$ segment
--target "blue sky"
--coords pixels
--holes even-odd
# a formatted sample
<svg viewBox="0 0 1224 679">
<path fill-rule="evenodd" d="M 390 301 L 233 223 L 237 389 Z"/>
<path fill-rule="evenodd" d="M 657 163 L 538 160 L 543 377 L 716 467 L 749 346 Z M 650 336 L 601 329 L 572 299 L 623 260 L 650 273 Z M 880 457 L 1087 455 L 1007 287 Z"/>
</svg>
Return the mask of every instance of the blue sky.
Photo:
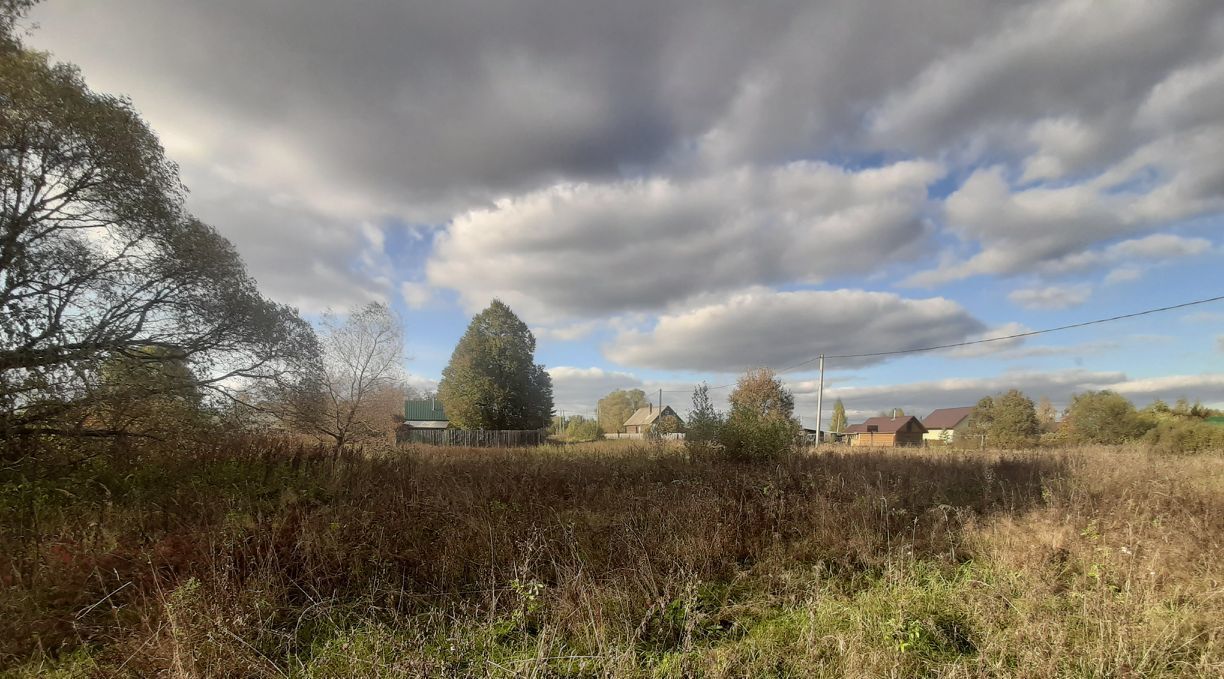
<svg viewBox="0 0 1224 679">
<path fill-rule="evenodd" d="M 130 97 L 180 166 L 192 210 L 233 241 L 267 294 L 313 315 L 378 300 L 393 304 L 405 321 L 408 381 L 422 389 L 434 384 L 471 315 L 498 296 L 530 323 L 539 338 L 537 357 L 553 374 L 559 410 L 590 413 L 599 397 L 614 388 L 667 389 L 666 401 L 685 407 L 693 383 L 727 384 L 749 366 L 787 366 L 822 353 L 861 353 L 956 342 L 1055 326 L 1224 294 L 1224 24 L 1219 2 L 918 0 L 868 8 L 862 2 L 491 2 L 411 3 L 375 0 L 341 10 L 325 1 L 47 0 L 33 15 L 28 43 L 79 65 L 92 87 Z M 967 350 L 828 365 L 826 405 L 841 397 L 854 418 L 897 406 L 921 413 L 1013 387 L 1062 405 L 1077 390 L 1113 388 L 1140 402 L 1183 397 L 1224 406 L 1224 304 L 1216 304 Z M 812 372 L 785 373 L 805 422 L 816 419 Z"/>
</svg>

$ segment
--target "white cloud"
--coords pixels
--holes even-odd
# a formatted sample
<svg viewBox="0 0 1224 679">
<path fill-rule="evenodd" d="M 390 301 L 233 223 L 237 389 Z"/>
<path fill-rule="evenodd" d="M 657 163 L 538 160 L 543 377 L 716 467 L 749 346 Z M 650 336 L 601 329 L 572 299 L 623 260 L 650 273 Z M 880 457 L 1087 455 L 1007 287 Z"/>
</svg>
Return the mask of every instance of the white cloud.
<svg viewBox="0 0 1224 679">
<path fill-rule="evenodd" d="M 549 326 L 537 327 L 533 329 L 534 334 L 541 339 L 548 339 L 560 341 L 574 341 L 583 339 L 589 336 L 602 324 L 598 321 L 585 321 L 559 326 Z"/>
<path fill-rule="evenodd" d="M 406 384 L 417 391 L 423 393 L 436 393 L 438 381 L 434 379 L 415 374 L 409 373 L 405 378 Z"/>
<path fill-rule="evenodd" d="M 1184 322 L 1198 324 L 1217 324 L 1224 323 L 1224 312 L 1208 311 L 1197 311 L 1185 315 L 1180 319 Z"/>
<path fill-rule="evenodd" d="M 658 389 L 665 389 L 664 402 L 682 413 L 687 412 L 691 385 L 682 383 L 670 383 L 647 382 L 628 372 L 609 370 L 597 367 L 582 368 L 567 366 L 547 368 L 553 382 L 554 401 L 557 412 L 564 411 L 568 414 L 582 414 L 593 417 L 599 399 L 616 390 L 627 389 L 642 389 L 653 403 L 658 401 Z"/>
<path fill-rule="evenodd" d="M 907 299 L 894 294 L 853 290 L 750 293 L 734 295 L 725 302 L 662 316 L 650 331 L 623 331 L 603 350 L 608 358 L 622 365 L 665 369 L 736 373 L 755 366 L 784 368 L 822 353 L 829 355 L 859 354 L 913 348 L 956 342 L 983 331 L 985 327 L 956 303 L 943 298 Z M 884 358 L 839 359 L 839 366 L 875 364 Z"/>
<path fill-rule="evenodd" d="M 1143 269 L 1132 266 L 1125 266 L 1114 269 L 1107 274 L 1103 281 L 1106 285 L 1112 285 L 1135 281 L 1141 279 L 1144 273 Z"/>
<path fill-rule="evenodd" d="M 831 275 L 868 273 L 892 261 L 920 256 L 927 228 L 922 221 L 928 186 L 943 173 L 937 164 L 905 161 L 875 169 L 851 171 L 822 162 L 797 162 L 769 170 L 749 167 L 692 180 L 655 180 L 568 184 L 500 201 L 492 208 L 471 211 L 457 217 L 438 241 L 427 270 L 431 284 L 457 289 L 468 307 L 478 307 L 497 296 L 530 318 L 547 320 L 554 315 L 589 316 L 635 310 L 654 310 L 699 294 L 713 294 L 751 285 L 820 280 Z"/>
<path fill-rule="evenodd" d="M 1024 161 L 1021 182 L 1059 179 L 1081 167 L 1098 155 L 1105 141 L 1107 131 L 1103 125 L 1089 125 L 1075 118 L 1064 117 L 1042 119 L 1033 125 L 1029 132 L 1029 138 L 1036 148 L 1035 152 Z"/>
<path fill-rule="evenodd" d="M 1205 373 L 1197 375 L 1177 375 L 1154 378 L 1123 380 L 1108 386 L 1108 388 L 1137 401 L 1150 401 L 1158 398 L 1170 402 L 1180 398 L 1185 398 L 1191 401 L 1198 400 L 1213 406 L 1224 402 L 1224 374 L 1219 373 L 1213 374 Z"/>
<path fill-rule="evenodd" d="M 427 284 L 418 282 L 405 281 L 401 283 L 400 289 L 401 295 L 409 308 L 416 309 L 420 309 L 426 306 L 433 298 L 433 291 Z"/>
<path fill-rule="evenodd" d="M 1074 286 L 1052 286 L 1041 288 L 1029 288 L 1012 291 L 1008 296 L 1009 300 L 1027 309 L 1040 310 L 1058 310 L 1078 306 L 1087 301 L 1092 294 L 1091 287 L 1084 285 Z"/>
<path fill-rule="evenodd" d="M 989 339 L 993 341 L 979 343 L 947 350 L 943 355 L 956 358 L 972 358 L 997 357 L 1004 353 L 1016 350 L 1025 342 L 1024 338 L 998 339 L 1031 331 L 1029 327 L 1017 322 L 1010 322 L 1001 326 L 990 328 L 980 333 L 966 337 L 964 341 L 975 341 Z"/>
<path fill-rule="evenodd" d="M 555 409 L 559 412 L 563 410 L 568 413 L 593 415 L 597 401 L 608 393 L 618 389 L 641 388 L 643 382 L 630 373 L 605 370 L 597 367 L 582 368 L 566 366 L 548 367 L 548 372 L 552 379 Z"/>
<path fill-rule="evenodd" d="M 1207 253 L 1213 248 L 1209 240 L 1161 233 L 1125 240 L 1096 251 L 1092 246 L 1179 220 L 1213 212 L 1224 206 L 1224 194 L 1218 194 L 1212 183 L 1224 177 L 1224 161 L 1214 154 L 1207 160 L 1200 149 L 1180 156 L 1171 145 L 1158 151 L 1145 149 L 1135 153 L 1151 163 L 1133 159 L 1088 182 L 1067 186 L 1013 189 L 1006 180 L 1006 169 L 1000 166 L 976 171 L 944 202 L 948 226 L 964 241 L 979 243 L 981 251 L 963 260 L 952 258 L 931 269 L 917 273 L 904 281 L 908 285 L 929 287 L 978 275 L 1012 276 L 1029 273 L 1062 274 L 1120 261 L 1151 263 Z M 1116 187 L 1151 171 L 1153 162 L 1170 172 L 1168 179 L 1131 191 L 1118 191 Z M 1220 127 L 1201 143 L 1224 143 L 1224 126 Z"/>
</svg>

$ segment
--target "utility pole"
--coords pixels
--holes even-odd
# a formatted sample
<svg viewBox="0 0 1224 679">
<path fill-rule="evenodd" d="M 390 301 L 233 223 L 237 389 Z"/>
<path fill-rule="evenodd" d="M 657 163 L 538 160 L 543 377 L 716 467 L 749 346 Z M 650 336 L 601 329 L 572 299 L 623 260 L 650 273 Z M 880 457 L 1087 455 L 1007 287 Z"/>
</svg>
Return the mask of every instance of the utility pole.
<svg viewBox="0 0 1224 679">
<path fill-rule="evenodd" d="M 660 408 L 660 412 L 662 412 L 663 406 L 663 391 L 660 387 L 659 392 L 659 399 L 658 403 Z"/>
<path fill-rule="evenodd" d="M 822 405 L 823 393 L 824 371 L 824 356 L 822 353 L 819 357 L 819 373 L 820 371 L 819 381 L 817 407 L 817 420 L 816 424 L 818 444 L 823 442 L 821 426 L 822 420 Z"/>
</svg>

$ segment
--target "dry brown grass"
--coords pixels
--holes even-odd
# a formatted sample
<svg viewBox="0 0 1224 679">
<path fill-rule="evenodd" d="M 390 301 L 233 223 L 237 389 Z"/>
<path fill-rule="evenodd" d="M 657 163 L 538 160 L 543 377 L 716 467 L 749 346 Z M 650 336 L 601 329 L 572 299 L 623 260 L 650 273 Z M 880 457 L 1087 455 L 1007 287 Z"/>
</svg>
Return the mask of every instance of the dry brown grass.
<svg viewBox="0 0 1224 679">
<path fill-rule="evenodd" d="M 1224 671 L 1223 620 L 1224 457 L 1154 457 L 1139 449 L 1092 448 L 1058 452 L 822 451 L 767 465 L 687 459 L 681 449 L 606 443 L 524 451 L 428 450 L 335 458 L 322 452 L 247 440 L 207 449 L 93 459 L 83 470 L 9 469 L 3 479 L 3 594 L 0 598 L 0 664 L 16 676 L 79 672 L 81 676 L 966 676 L 1218 676 Z"/>
</svg>

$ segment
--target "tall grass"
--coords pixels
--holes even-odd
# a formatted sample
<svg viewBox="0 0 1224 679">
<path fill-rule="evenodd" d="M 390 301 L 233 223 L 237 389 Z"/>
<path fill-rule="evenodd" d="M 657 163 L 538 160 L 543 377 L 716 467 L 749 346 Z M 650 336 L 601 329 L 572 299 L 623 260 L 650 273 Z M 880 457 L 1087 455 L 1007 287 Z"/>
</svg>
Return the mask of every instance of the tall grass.
<svg viewBox="0 0 1224 679">
<path fill-rule="evenodd" d="M 1217 676 L 1224 671 L 1221 631 L 1224 618 L 1224 459 L 1217 456 L 1153 457 L 1138 449 L 1090 448 L 1061 452 L 820 451 L 764 465 L 687 458 L 681 449 L 614 442 L 517 451 L 432 449 L 342 455 L 271 441 L 237 440 L 185 450 L 148 450 L 96 457 L 76 466 L 8 468 L 1 479 L 0 666 L 14 676 L 552 676 Z"/>
</svg>

